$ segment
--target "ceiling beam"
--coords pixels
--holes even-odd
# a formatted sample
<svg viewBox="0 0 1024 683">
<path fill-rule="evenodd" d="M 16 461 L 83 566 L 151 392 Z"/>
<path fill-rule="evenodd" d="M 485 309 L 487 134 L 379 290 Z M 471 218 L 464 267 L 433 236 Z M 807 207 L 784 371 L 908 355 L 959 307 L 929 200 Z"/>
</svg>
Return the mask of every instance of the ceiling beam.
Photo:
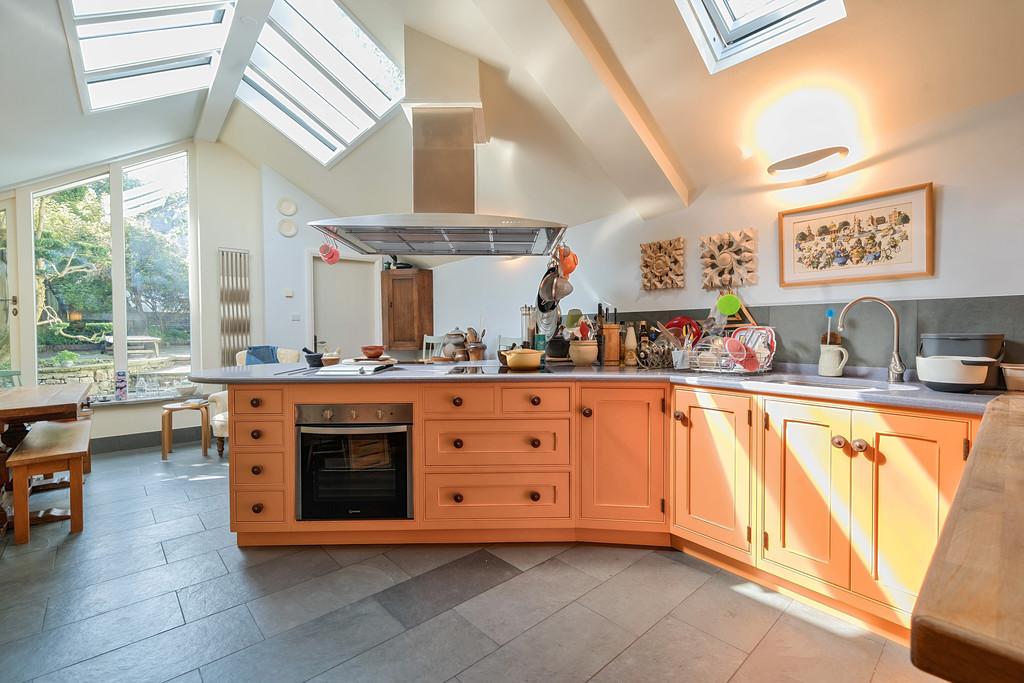
<svg viewBox="0 0 1024 683">
<path fill-rule="evenodd" d="M 613 99 L 645 146 L 652 157 L 685 206 L 689 206 L 690 186 L 681 164 L 665 138 L 653 116 L 612 49 L 610 44 L 594 18 L 582 0 L 547 0 L 549 4 L 611 95 Z"/>
<path fill-rule="evenodd" d="M 195 132 L 195 139 L 214 142 L 218 138 L 258 38 L 269 16 L 274 0 L 239 0 L 234 11 L 223 49 L 218 62 L 217 71 L 208 93 Z"/>
</svg>

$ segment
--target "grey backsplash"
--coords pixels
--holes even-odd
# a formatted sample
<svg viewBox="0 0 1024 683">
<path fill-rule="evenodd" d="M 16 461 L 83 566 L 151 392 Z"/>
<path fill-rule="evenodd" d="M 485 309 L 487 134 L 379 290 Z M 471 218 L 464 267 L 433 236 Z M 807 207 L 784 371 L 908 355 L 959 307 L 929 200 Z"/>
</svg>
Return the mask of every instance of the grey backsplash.
<svg viewBox="0 0 1024 683">
<path fill-rule="evenodd" d="M 900 354 L 908 368 L 915 368 L 919 334 L 933 332 L 998 332 L 1006 335 L 1006 362 L 1024 363 L 1024 296 L 1000 296 L 964 298 L 891 301 L 901 320 Z M 772 326 L 776 330 L 778 345 L 775 360 L 780 363 L 817 364 L 820 341 L 825 332 L 827 309 L 832 308 L 837 316 L 847 301 L 833 303 L 760 306 L 749 306 L 748 310 L 759 324 Z M 848 314 L 846 330 L 842 333 L 844 346 L 850 353 L 849 366 L 884 367 L 888 365 L 892 347 L 892 318 L 884 307 L 872 302 L 863 302 Z M 619 312 L 620 321 L 640 320 L 665 322 L 676 315 L 685 315 L 698 319 L 707 317 L 708 309 L 689 309 L 660 311 Z"/>
</svg>

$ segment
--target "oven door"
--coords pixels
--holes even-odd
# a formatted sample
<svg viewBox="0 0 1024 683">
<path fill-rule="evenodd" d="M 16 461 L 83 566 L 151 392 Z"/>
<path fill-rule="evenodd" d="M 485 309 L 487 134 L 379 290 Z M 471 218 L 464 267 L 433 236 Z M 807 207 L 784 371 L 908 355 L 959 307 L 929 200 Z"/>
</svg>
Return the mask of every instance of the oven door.
<svg viewBox="0 0 1024 683">
<path fill-rule="evenodd" d="M 412 518 L 411 467 L 411 425 L 378 425 L 374 426 L 300 426 L 298 437 L 298 503 L 297 518 L 302 520 L 349 519 L 397 519 Z"/>
</svg>

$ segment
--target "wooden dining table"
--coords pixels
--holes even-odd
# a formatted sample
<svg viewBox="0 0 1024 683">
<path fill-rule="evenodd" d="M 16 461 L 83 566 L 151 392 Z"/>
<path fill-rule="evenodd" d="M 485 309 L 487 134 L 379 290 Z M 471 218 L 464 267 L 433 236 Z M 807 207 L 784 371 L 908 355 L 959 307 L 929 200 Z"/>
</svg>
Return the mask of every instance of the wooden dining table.
<svg viewBox="0 0 1024 683">
<path fill-rule="evenodd" d="M 31 387 L 18 387 L 0 390 L 0 429 L 4 432 L 0 436 L 0 485 L 5 491 L 9 485 L 6 459 L 28 434 L 28 424 L 40 421 L 77 419 L 86 401 L 92 384 L 70 383 L 57 385 L 43 385 Z M 0 505 L 0 535 L 4 532 L 9 524 L 10 518 L 4 505 Z M 35 491 L 45 490 L 45 485 L 33 487 Z"/>
</svg>

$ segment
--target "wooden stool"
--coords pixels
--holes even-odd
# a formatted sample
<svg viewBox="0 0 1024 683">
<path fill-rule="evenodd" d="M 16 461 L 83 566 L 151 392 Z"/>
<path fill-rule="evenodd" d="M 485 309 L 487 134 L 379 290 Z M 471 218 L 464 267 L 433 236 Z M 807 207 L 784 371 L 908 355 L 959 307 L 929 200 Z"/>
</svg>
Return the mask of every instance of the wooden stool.
<svg viewBox="0 0 1024 683">
<path fill-rule="evenodd" d="M 81 532 L 83 528 L 83 461 L 89 452 L 91 422 L 87 420 L 63 422 L 37 422 L 6 463 L 11 474 L 14 490 L 14 523 L 16 544 L 28 543 L 30 524 L 34 524 L 71 519 L 71 533 Z M 30 477 L 67 470 L 70 474 L 70 511 L 51 509 L 29 513 Z"/>
<path fill-rule="evenodd" d="M 167 461 L 169 453 L 173 450 L 173 414 L 178 411 L 185 410 L 199 410 L 201 419 L 201 444 L 203 457 L 207 457 L 207 453 L 210 443 L 209 402 L 198 403 L 175 402 L 163 405 L 162 422 L 162 459 Z"/>
</svg>

